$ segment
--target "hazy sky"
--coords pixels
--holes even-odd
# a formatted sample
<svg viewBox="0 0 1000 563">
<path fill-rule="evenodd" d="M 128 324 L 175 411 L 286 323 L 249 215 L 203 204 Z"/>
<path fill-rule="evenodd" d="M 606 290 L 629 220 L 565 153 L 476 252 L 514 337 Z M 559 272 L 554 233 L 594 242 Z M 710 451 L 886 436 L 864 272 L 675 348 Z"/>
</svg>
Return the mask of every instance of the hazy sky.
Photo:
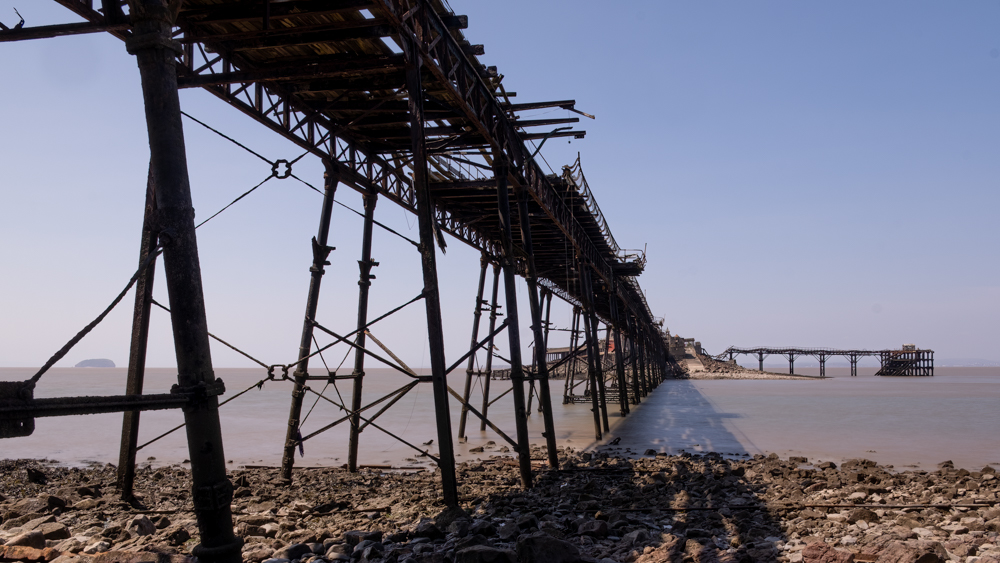
<svg viewBox="0 0 1000 563">
<path fill-rule="evenodd" d="M 1000 268 L 997 260 L 1000 147 L 1000 2 L 627 2 L 477 2 L 450 0 L 456 13 L 469 15 L 468 39 L 485 45 L 484 64 L 497 65 L 520 102 L 571 99 L 598 120 L 584 120 L 587 139 L 549 141 L 542 154 L 556 171 L 582 154 L 585 173 L 620 245 L 648 249 L 649 266 L 640 279 L 654 313 L 676 334 L 697 338 L 713 353 L 738 344 L 884 348 L 912 342 L 936 350 L 939 358 L 999 358 Z M 106 34 L 0 45 L 0 366 L 38 366 L 115 297 L 136 268 L 148 153 L 137 68 L 121 42 Z M 198 231 L 211 331 L 270 363 L 289 363 L 295 357 L 308 281 L 309 241 L 317 226 L 320 196 L 293 180 L 270 182 Z M 184 122 L 197 217 L 207 217 L 270 173 L 267 165 L 191 122 Z M 324 282 L 319 322 L 347 333 L 355 323 L 361 219 L 339 206 L 334 213 L 332 265 Z M 468 345 L 478 264 L 478 254 L 454 239 L 440 265 L 449 358 L 460 357 Z M 420 293 L 419 258 L 409 244 L 378 230 L 371 312 L 377 315 Z M 295 158 L 301 151 L 202 91 L 183 91 L 182 108 L 271 158 Z M 131 296 L 59 365 L 96 356 L 127 364 Z M 372 331 L 413 366 L 428 365 L 422 304 Z M 30 26 L 75 21 L 75 16 L 52 1 L 0 0 L 0 21 L 12 26 L 16 6 Z M 174 362 L 167 315 L 156 312 L 148 365 L 169 367 Z M 376 217 L 415 238 L 415 218 L 382 200 Z M 322 167 L 309 156 L 295 166 L 295 174 L 319 186 Z M 216 366 L 245 366 L 248 362 L 224 348 L 213 348 Z M 360 196 L 345 186 L 337 199 L 359 210 Z M 569 324 L 569 307 L 556 306 L 552 317 L 561 327 Z M 325 359 L 336 366 L 347 351 L 340 348 Z M 532 115 L 564 117 L 565 110 L 543 110 Z M 168 302 L 161 277 L 156 299 Z"/>
</svg>

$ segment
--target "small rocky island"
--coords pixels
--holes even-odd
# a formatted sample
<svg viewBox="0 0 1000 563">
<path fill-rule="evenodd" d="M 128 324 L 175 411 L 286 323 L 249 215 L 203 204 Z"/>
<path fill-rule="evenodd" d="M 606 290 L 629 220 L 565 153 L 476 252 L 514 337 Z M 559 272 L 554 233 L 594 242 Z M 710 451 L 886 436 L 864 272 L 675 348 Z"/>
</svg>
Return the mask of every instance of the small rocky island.
<svg viewBox="0 0 1000 563">
<path fill-rule="evenodd" d="M 112 360 L 104 358 L 98 359 L 91 359 L 83 360 L 74 366 L 80 368 L 85 367 L 113 368 L 117 367 Z"/>
</svg>

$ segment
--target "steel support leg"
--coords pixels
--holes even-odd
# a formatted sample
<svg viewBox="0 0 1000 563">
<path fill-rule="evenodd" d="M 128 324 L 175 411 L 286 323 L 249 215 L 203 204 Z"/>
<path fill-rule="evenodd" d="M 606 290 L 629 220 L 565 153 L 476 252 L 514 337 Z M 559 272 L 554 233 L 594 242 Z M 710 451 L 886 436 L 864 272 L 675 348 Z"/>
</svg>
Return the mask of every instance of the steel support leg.
<svg viewBox="0 0 1000 563">
<path fill-rule="evenodd" d="M 148 337 L 150 312 L 156 261 L 152 261 L 140 275 L 136 284 L 128 373 L 126 387 L 126 395 L 142 395 L 144 374 Z M 124 411 L 117 479 L 117 484 L 121 499 L 128 501 L 132 499 L 136 465 L 136 453 L 140 416 L 140 411 Z M 155 197 L 155 186 L 151 169 L 147 181 L 145 208 L 142 230 L 139 261 L 140 265 L 145 262 L 150 254 L 156 250 L 158 234 L 155 225 L 156 202 Z"/>
<path fill-rule="evenodd" d="M 538 287 L 528 207 L 528 194 L 522 188 L 518 194 L 518 207 L 521 238 L 526 255 L 527 268 L 526 283 L 528 287 L 529 308 L 532 319 L 532 330 L 535 344 L 534 349 L 538 390 L 539 406 L 543 413 L 544 437 L 546 441 L 548 463 L 552 469 L 558 468 L 558 456 L 551 400 L 547 361 L 546 338 L 543 329 L 543 324 L 548 325 L 542 318 L 542 307 L 539 300 Z"/>
<path fill-rule="evenodd" d="M 646 342 L 644 338 L 642 338 L 642 334 L 640 331 L 640 337 L 638 341 L 639 347 L 639 359 L 641 388 L 644 398 L 647 394 L 647 388 L 646 384 L 647 374 L 646 349 Z"/>
<path fill-rule="evenodd" d="M 584 310 L 583 317 L 583 322 L 586 333 L 585 343 L 587 348 L 588 372 L 588 386 L 591 402 L 591 409 L 593 413 L 595 430 L 595 440 L 602 440 L 602 430 L 599 401 L 597 387 L 598 368 L 597 367 L 597 353 L 596 346 L 593 341 L 591 327 L 591 316 Z"/>
<path fill-rule="evenodd" d="M 821 378 L 825 378 L 825 365 L 826 359 L 825 355 L 820 355 L 819 359 L 820 367 L 820 376 Z"/>
<path fill-rule="evenodd" d="M 458 438 L 464 438 L 469 409 L 468 405 L 470 398 L 475 363 L 479 329 L 482 313 L 486 275 L 489 264 L 485 252 L 481 257 L 481 269 L 474 312 L 473 324 L 470 348 L 471 353 L 468 361 L 463 396 L 464 403 L 461 410 L 458 432 Z"/>
<path fill-rule="evenodd" d="M 628 387 L 626 382 L 620 325 L 621 321 L 618 314 L 617 299 L 613 290 L 611 301 L 611 312 L 614 325 L 613 330 L 615 361 L 619 391 L 619 403 L 621 416 L 626 416 L 629 412 L 629 406 Z"/>
<path fill-rule="evenodd" d="M 595 410 L 595 416 L 599 416 L 604 432 L 610 432 L 608 419 L 602 362 L 600 354 L 597 321 L 593 300 L 594 295 L 591 275 L 588 265 L 580 269 L 583 277 L 583 283 L 587 334 L 590 345 L 591 366 L 591 392 Z M 600 431 L 598 431 L 598 439 L 600 439 Z"/>
<path fill-rule="evenodd" d="M 366 344 L 366 328 L 368 321 L 368 302 L 372 276 L 371 269 L 379 264 L 371 259 L 371 250 L 374 221 L 374 214 L 378 196 L 376 190 L 363 194 L 365 215 L 364 220 L 361 258 L 358 262 L 359 266 L 359 289 L 356 344 L 354 368 L 352 374 L 353 378 L 352 401 L 351 408 L 352 414 L 349 433 L 348 456 L 348 471 L 354 473 L 358 468 L 358 456 L 360 433 L 360 410 L 363 405 L 363 383 L 365 375 L 365 354 L 363 350 Z"/>
<path fill-rule="evenodd" d="M 646 354 L 646 350 L 649 342 L 644 333 L 640 329 L 639 350 L 639 371 L 642 375 L 639 377 L 640 385 L 642 389 L 642 396 L 644 397 L 649 394 L 649 382 L 652 377 L 652 372 L 649 360 Z"/>
<path fill-rule="evenodd" d="M 789 374 L 794 374 L 794 361 L 795 355 L 793 354 L 789 354 Z"/>
<path fill-rule="evenodd" d="M 212 365 L 186 157 L 175 64 L 175 44 L 172 40 L 173 14 L 161 0 L 130 0 L 130 9 L 133 34 L 125 45 L 136 57 L 141 79 L 153 177 L 156 188 L 157 217 L 164 248 L 164 270 L 171 309 L 171 320 L 178 371 L 178 389 L 193 391 L 217 386 Z M 233 486 L 226 474 L 226 462 L 219 419 L 217 395 L 211 395 L 184 408 L 189 455 L 191 462 L 192 500 L 202 543 L 193 549 L 193 554 L 202 561 L 213 563 L 240 563 L 242 541 L 234 535 L 231 508 Z"/>
<path fill-rule="evenodd" d="M 633 384 L 634 404 L 639 404 L 641 393 L 641 373 L 638 367 L 638 348 L 636 336 L 636 329 L 634 321 L 632 323 L 632 333 L 629 340 L 632 373 L 633 377 Z"/>
<path fill-rule="evenodd" d="M 764 368 L 763 364 L 764 354 L 761 352 L 758 353 L 759 365 L 759 371 L 763 372 Z"/>
<path fill-rule="evenodd" d="M 575 354 L 566 365 L 566 377 L 564 387 L 564 391 L 563 404 L 569 404 L 571 401 L 570 396 L 575 388 L 575 378 L 577 361 L 577 357 Z M 579 332 L 580 314 L 580 309 L 574 305 L 571 324 L 570 347 L 570 353 L 574 353 L 579 344 L 578 336 Z"/>
<path fill-rule="evenodd" d="M 322 279 L 325 272 L 324 266 L 329 265 L 328 256 L 333 249 L 327 245 L 328 241 L 333 203 L 339 179 L 339 172 L 337 168 L 328 164 L 325 176 L 324 195 L 317 237 L 312 238 L 313 261 L 310 270 L 311 275 L 298 354 L 299 361 L 293 374 L 293 388 L 281 468 L 281 478 L 286 481 L 291 481 L 295 450 L 301 439 L 299 430 L 302 402 L 308 375 L 309 356 L 311 351 L 315 318 L 317 310 Z"/>
<path fill-rule="evenodd" d="M 439 467 L 441 474 L 444 505 L 448 507 L 458 507 L 458 494 L 449 405 L 444 339 L 436 264 L 435 239 L 435 221 L 428 181 L 426 141 L 424 133 L 424 94 L 421 77 L 423 63 L 416 45 L 408 38 L 403 41 L 407 62 L 406 75 L 410 120 L 414 192 L 416 196 L 424 288 L 424 298 L 428 331 L 429 351 L 439 450 Z M 414 16 L 418 18 L 426 17 L 426 13 L 422 12 Z"/>
<path fill-rule="evenodd" d="M 490 384 L 492 377 L 492 366 L 494 343 L 494 335 L 498 313 L 498 295 L 500 276 L 500 264 L 493 264 L 493 281 L 490 305 L 489 338 L 486 349 L 487 353 L 483 385 L 483 402 L 481 410 L 482 415 L 480 431 L 485 431 L 487 426 L 485 419 L 488 415 L 490 391 Z"/>
<path fill-rule="evenodd" d="M 515 282 L 516 278 L 513 249 L 508 187 L 508 167 L 497 160 L 494 165 L 494 171 L 497 182 L 498 205 L 503 254 L 501 258 L 505 290 L 505 300 L 507 311 L 507 331 L 510 350 L 511 370 L 510 374 L 514 407 L 517 446 L 522 487 L 530 488 L 532 483 L 530 452 L 525 404 L 523 364 L 521 357 L 517 303 Z"/>
</svg>

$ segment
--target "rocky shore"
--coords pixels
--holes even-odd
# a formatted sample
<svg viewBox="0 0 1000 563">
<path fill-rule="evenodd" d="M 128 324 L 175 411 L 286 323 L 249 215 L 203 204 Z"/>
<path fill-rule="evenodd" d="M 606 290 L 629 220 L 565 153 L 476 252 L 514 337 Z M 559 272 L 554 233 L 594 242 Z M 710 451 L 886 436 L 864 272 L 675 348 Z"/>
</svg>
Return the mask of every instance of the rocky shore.
<svg viewBox="0 0 1000 563">
<path fill-rule="evenodd" d="M 924 563 L 955 561 L 966 563 L 1000 563 L 1000 509 L 997 505 L 1000 481 L 992 467 L 970 472 L 945 461 L 937 471 L 896 471 L 867 460 L 853 460 L 838 466 L 799 458 L 779 459 L 776 455 L 730 460 L 718 454 L 666 456 L 609 448 L 596 452 L 560 451 L 561 471 L 544 469 L 544 451 L 535 449 L 536 486 L 521 491 L 515 459 L 498 456 L 459 465 L 462 513 L 442 510 L 438 475 L 428 471 L 366 470 L 353 475 L 341 469 L 297 469 L 292 487 L 283 486 L 275 469 L 233 469 L 235 530 L 244 541 L 243 558 L 248 562 L 295 563 L 353 562 L 374 563 L 746 562 L 750 561 Z M 181 467 L 141 468 L 134 503 L 120 502 L 114 490 L 115 471 L 111 466 L 64 468 L 36 461 L 0 461 L 0 561 L 55 561 L 59 563 L 182 562 L 197 542 L 197 528 L 190 507 L 189 472 Z"/>
<path fill-rule="evenodd" d="M 705 356 L 699 356 L 700 364 L 699 369 L 691 369 L 689 365 L 682 364 L 680 370 L 684 373 L 681 377 L 689 379 L 742 379 L 765 380 L 781 380 L 792 379 L 796 380 L 813 379 L 818 379 L 818 377 L 812 376 L 785 374 L 754 370 L 746 368 L 734 363 L 718 361 Z"/>
</svg>

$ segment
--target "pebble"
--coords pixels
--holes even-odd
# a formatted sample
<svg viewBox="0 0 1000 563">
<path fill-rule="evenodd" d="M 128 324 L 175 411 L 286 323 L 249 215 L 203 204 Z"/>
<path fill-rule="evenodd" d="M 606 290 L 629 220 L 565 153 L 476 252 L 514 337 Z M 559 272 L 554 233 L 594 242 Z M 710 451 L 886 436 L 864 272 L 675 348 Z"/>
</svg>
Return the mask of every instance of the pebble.
<svg viewBox="0 0 1000 563">
<path fill-rule="evenodd" d="M 516 464 L 504 455 L 458 465 L 463 512 L 443 511 L 438 474 L 365 469 L 356 475 L 334 468 L 297 470 L 293 487 L 282 487 L 274 469 L 236 469 L 230 474 L 239 491 L 235 498 L 236 530 L 245 542 L 243 557 L 249 563 L 330 563 L 338 561 L 417 563 L 440 561 L 471 563 L 547 561 L 652 563 L 671 560 L 766 561 L 813 563 L 821 561 L 867 561 L 914 556 L 975 563 L 999 563 L 1000 484 L 990 466 L 973 472 L 944 463 L 937 471 L 894 471 L 867 460 L 850 460 L 842 464 L 764 455 L 735 461 L 716 454 L 624 458 L 607 451 L 580 453 L 560 448 L 561 473 L 538 471 L 534 489 L 520 490 Z M 30 540 L 78 563 L 93 563 L 88 556 L 106 552 L 153 550 L 186 556 L 197 542 L 197 526 L 190 510 L 189 471 L 177 467 L 141 468 L 137 480 L 137 499 L 158 515 L 138 514 L 114 495 L 114 467 L 98 466 L 82 470 L 44 466 L 35 461 L 0 461 L 0 545 L 0 549 L 40 549 L 9 545 Z M 43 483 L 29 482 L 24 476 L 26 466 L 46 475 Z M 544 458 L 544 450 L 535 448 L 531 456 Z M 964 506 L 936 508 L 939 504 Z M 707 507 L 718 510 L 683 510 Z"/>
</svg>

